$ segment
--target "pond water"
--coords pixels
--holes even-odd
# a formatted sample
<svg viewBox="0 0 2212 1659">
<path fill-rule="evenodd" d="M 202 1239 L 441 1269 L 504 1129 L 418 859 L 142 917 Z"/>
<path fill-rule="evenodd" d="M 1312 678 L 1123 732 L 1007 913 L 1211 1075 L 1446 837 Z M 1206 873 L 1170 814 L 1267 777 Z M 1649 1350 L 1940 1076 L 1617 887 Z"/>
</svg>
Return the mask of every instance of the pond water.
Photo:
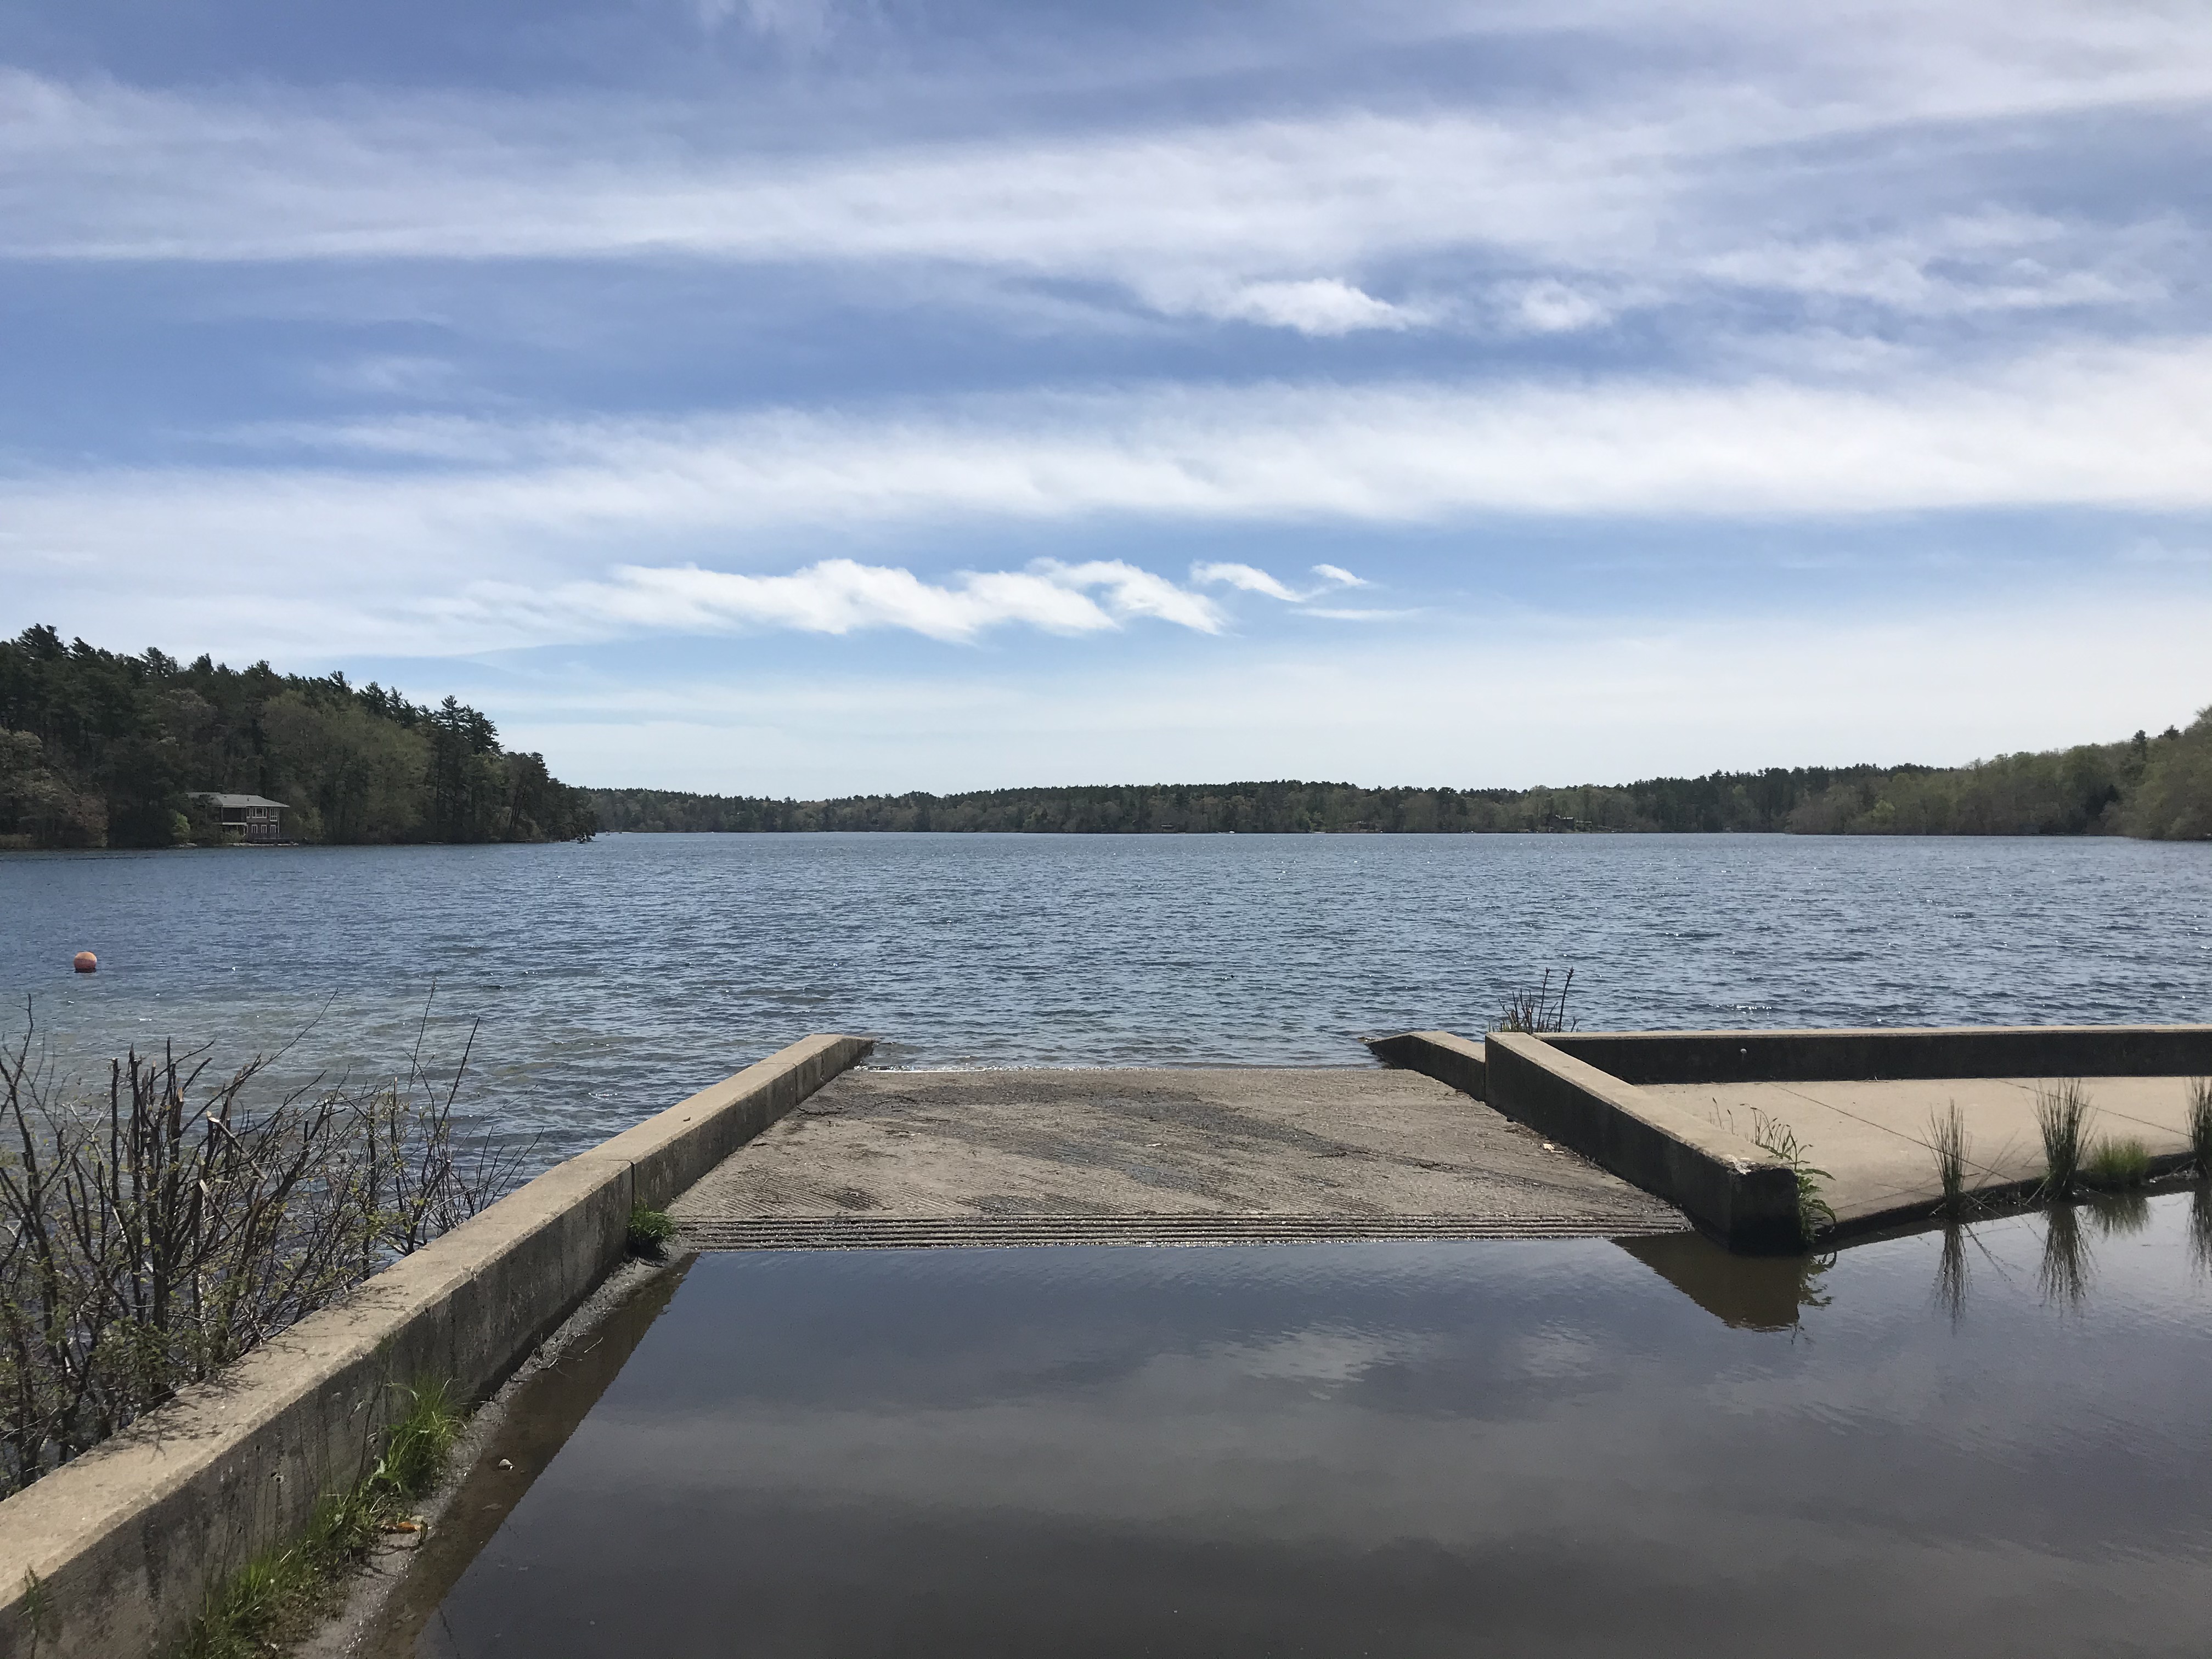
<svg viewBox="0 0 2212 1659">
<path fill-rule="evenodd" d="M 587 845 L 0 855 L 0 992 L 18 1018 L 27 997 L 58 1055 L 80 1072 L 131 1042 L 211 1042 L 224 1059 L 293 1043 L 287 1066 L 386 1073 L 405 1064 L 434 978 L 428 1053 L 449 1061 L 477 1018 L 474 1097 L 545 1161 L 580 1149 L 811 1030 L 878 1034 L 880 1062 L 903 1065 L 1364 1063 L 1359 1033 L 1413 1026 L 1480 1030 L 1510 986 L 1572 967 L 1576 1012 L 1592 1028 L 2212 1019 L 2212 847 L 2094 840 L 1893 840 L 1761 836 L 614 836 Z M 101 957 L 95 976 L 68 971 L 80 948 Z"/>
<path fill-rule="evenodd" d="M 1696 1240 L 710 1254 L 662 1280 L 525 1399 L 427 1547 L 410 1589 L 364 1651 L 393 1659 L 653 1656 L 1350 1655 L 2202 1655 L 2212 1596 L 2212 1324 L 2205 1270 L 2212 1205 L 2200 1191 L 1871 1243 L 1825 1264 L 1733 1260 Z"/>
</svg>

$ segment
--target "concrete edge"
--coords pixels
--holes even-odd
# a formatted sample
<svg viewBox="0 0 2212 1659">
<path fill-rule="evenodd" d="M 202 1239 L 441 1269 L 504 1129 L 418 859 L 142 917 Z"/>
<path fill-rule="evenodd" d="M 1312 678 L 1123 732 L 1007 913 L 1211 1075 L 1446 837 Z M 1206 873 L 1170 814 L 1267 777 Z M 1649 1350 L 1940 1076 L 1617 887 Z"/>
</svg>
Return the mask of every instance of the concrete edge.
<svg viewBox="0 0 2212 1659">
<path fill-rule="evenodd" d="M 1821 1233 L 1820 1247 L 1854 1245 L 1889 1238 L 1913 1236 L 2049 1208 L 2041 1176 L 1992 1183 L 1969 1189 L 1966 1205 L 1957 1213 L 1947 1213 L 1940 1204 L 1930 1200 L 1867 1211 L 1839 1219 L 1834 1230 Z M 2181 1189 L 2197 1177 L 2194 1154 L 2185 1151 L 2153 1155 L 2143 1186 L 2118 1189 L 2082 1187 L 2062 1202 L 2080 1206 L 2134 1197 L 2154 1197 Z"/>
<path fill-rule="evenodd" d="M 1751 1141 L 1649 1096 L 1619 1078 L 1532 1036 L 1493 1032 L 1486 1044 L 1488 1103 L 1677 1207 L 1733 1250 L 1757 1254 L 1796 1253 L 1802 1249 L 1795 1172 Z"/>
<path fill-rule="evenodd" d="M 0 1659 L 143 1659 L 180 1631 L 213 1583 L 259 1552 L 301 1532 L 318 1497 L 356 1480 L 375 1430 L 396 1413 L 396 1384 L 441 1378 L 472 1401 L 492 1391 L 623 1257 L 632 1204 L 657 1206 L 873 1048 L 867 1038 L 812 1036 L 556 1167 L 252 1352 L 210 1383 L 191 1388 L 125 1432 L 0 1503 Z M 40 1586 L 36 1630 L 28 1594 L 31 1574 Z"/>
<path fill-rule="evenodd" d="M 2001 1076 L 2038 1077 L 2212 1074 L 2212 1024 L 1852 1028 L 1665 1032 L 1569 1032 L 1546 1035 L 1553 1047 L 1632 1084 L 1697 1083 Z"/>
<path fill-rule="evenodd" d="M 1391 1066 L 1422 1072 L 1478 1100 L 1486 1100 L 1487 1083 L 1486 1048 L 1483 1041 L 1466 1038 L 1449 1032 L 1437 1030 L 1399 1033 L 1366 1037 L 1362 1041 L 1378 1060 Z"/>
</svg>

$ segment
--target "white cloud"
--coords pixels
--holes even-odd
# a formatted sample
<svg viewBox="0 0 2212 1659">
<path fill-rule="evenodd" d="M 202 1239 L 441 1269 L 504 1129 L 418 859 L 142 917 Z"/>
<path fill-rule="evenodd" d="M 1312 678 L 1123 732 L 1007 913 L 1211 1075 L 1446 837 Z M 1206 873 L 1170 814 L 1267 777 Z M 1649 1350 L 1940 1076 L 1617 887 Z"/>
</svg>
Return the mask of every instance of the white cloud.
<svg viewBox="0 0 2212 1659">
<path fill-rule="evenodd" d="M 1193 564 L 1190 572 L 1191 580 L 1200 585 L 1224 585 L 1296 605 L 1303 605 L 1334 587 L 1369 586 L 1363 580 L 1333 564 L 1316 564 L 1310 568 L 1324 580 L 1322 587 L 1301 591 L 1290 586 L 1264 570 L 1242 562 L 1207 562 Z M 1310 614 L 1340 614 L 1333 612 L 1314 612 Z"/>
<path fill-rule="evenodd" d="M 1251 565 L 1236 562 L 1212 562 L 1194 564 L 1190 570 L 1191 580 L 1202 585 L 1223 584 L 1293 604 L 1307 597 L 1283 583 L 1267 572 Z"/>
<path fill-rule="evenodd" d="M 1253 283 L 1240 287 L 1212 310 L 1220 317 L 1287 327 L 1313 337 L 1338 336 L 1369 329 L 1405 329 L 1423 320 L 1419 312 L 1376 299 L 1357 288 L 1335 278 L 1302 281 Z"/>
<path fill-rule="evenodd" d="M 618 567 L 609 580 L 565 583 L 544 593 L 511 584 L 478 583 L 459 599 L 439 606 L 451 623 L 479 620 L 508 630 L 535 629 L 547 635 L 592 637 L 623 631 L 695 633 L 769 627 L 833 635 L 878 628 L 901 629 L 946 641 L 966 641 L 996 626 L 1023 623 L 1054 634 L 1076 635 L 1113 629 L 1131 618 L 1152 617 L 1207 634 L 1220 632 L 1225 618 L 1210 601 L 1124 562 L 1097 562 L 1072 565 L 1042 559 L 1019 572 L 962 573 L 949 585 L 931 584 L 907 570 L 832 558 L 785 575 L 759 576 L 697 568 Z"/>
<path fill-rule="evenodd" d="M 1598 325 L 1612 319 L 1616 307 L 1553 278 L 1509 287 L 1504 293 L 1509 320 L 1520 330 L 1540 334 L 1573 332 Z"/>
</svg>

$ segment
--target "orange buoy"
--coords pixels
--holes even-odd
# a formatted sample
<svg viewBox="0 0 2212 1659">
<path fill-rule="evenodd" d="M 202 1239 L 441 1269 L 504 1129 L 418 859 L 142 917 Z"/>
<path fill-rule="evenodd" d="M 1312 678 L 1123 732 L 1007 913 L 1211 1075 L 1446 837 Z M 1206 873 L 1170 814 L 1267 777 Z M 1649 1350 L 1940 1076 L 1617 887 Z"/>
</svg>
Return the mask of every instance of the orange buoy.
<svg viewBox="0 0 2212 1659">
<path fill-rule="evenodd" d="M 76 972 L 82 974 L 89 974 L 97 971 L 98 958 L 93 951 L 82 951 L 76 953 L 73 964 Z"/>
</svg>

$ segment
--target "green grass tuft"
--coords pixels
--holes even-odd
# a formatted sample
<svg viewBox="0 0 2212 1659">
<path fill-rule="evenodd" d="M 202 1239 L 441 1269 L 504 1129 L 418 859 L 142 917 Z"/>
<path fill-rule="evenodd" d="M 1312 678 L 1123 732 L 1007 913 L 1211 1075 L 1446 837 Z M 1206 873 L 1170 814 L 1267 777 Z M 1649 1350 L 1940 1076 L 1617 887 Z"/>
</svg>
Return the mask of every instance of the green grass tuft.
<svg viewBox="0 0 2212 1659">
<path fill-rule="evenodd" d="M 409 1510 L 440 1479 L 463 1422 L 445 1384 L 406 1389 L 408 1408 L 380 1437 L 378 1459 L 362 1480 L 343 1492 L 325 1494 L 318 1503 L 302 1536 L 287 1547 L 263 1553 L 214 1587 L 173 1654 L 174 1659 L 264 1659 L 303 1635 L 333 1603 L 337 1585 L 384 1529 L 410 1518 Z"/>
<path fill-rule="evenodd" d="M 667 1212 L 653 1209 L 641 1203 L 634 1206 L 628 1223 L 628 1247 L 635 1255 L 658 1259 L 676 1232 L 676 1222 Z"/>
<path fill-rule="evenodd" d="M 2142 1141 L 2134 1138 L 2100 1139 L 2083 1167 L 2083 1176 L 2089 1186 L 2106 1190 L 2126 1189 L 2142 1186 L 2148 1180 L 2151 1170 L 2151 1155 Z"/>
<path fill-rule="evenodd" d="M 2036 1114 L 2045 1154 L 2046 1171 L 2041 1191 L 2044 1197 L 2061 1200 L 2073 1193 L 2080 1183 L 2090 1109 L 2087 1097 L 2079 1079 L 2065 1079 L 2048 1086 L 2039 1085 L 2036 1092 Z"/>
</svg>

